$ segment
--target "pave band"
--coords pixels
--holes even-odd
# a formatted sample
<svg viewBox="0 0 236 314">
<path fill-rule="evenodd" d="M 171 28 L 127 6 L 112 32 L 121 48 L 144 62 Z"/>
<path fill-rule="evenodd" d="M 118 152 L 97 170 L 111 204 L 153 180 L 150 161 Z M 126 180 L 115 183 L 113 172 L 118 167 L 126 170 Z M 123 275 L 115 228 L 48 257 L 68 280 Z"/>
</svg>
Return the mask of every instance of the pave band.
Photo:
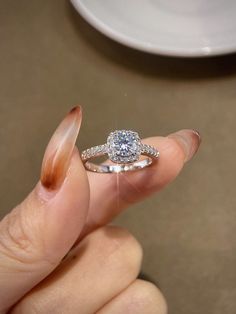
<svg viewBox="0 0 236 314">
<path fill-rule="evenodd" d="M 159 153 L 157 149 L 147 144 L 142 143 L 137 133 L 132 131 L 121 130 L 112 132 L 109 136 L 106 144 L 95 146 L 85 150 L 82 152 L 81 157 L 86 169 L 93 172 L 106 173 L 115 173 L 131 171 L 141 169 L 153 163 L 159 157 Z M 91 162 L 91 160 L 104 155 L 108 155 L 110 161 L 105 164 L 104 163 L 98 164 Z M 147 158 L 139 158 L 144 155 Z"/>
</svg>

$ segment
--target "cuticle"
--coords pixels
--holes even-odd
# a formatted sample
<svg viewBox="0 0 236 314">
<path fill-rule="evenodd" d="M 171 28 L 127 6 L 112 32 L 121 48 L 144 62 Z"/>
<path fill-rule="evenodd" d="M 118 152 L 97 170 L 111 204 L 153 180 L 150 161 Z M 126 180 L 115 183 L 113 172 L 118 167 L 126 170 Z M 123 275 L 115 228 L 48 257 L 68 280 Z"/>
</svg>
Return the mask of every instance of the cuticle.
<svg viewBox="0 0 236 314">
<path fill-rule="evenodd" d="M 46 203 L 55 197 L 55 196 L 58 192 L 60 188 L 58 189 L 49 189 L 42 184 L 41 181 L 40 181 L 37 187 L 37 195 L 39 200 L 42 205 Z"/>
</svg>

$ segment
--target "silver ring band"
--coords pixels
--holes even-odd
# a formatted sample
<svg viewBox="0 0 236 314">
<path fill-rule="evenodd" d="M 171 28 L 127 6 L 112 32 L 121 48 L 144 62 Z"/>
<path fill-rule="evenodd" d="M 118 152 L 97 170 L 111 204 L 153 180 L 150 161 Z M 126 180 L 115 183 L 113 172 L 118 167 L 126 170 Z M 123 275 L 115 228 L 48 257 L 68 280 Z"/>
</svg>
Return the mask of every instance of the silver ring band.
<svg viewBox="0 0 236 314">
<path fill-rule="evenodd" d="M 120 130 L 112 132 L 109 136 L 106 144 L 105 144 L 92 147 L 83 151 L 81 155 L 82 160 L 86 169 L 93 172 L 104 173 L 117 173 L 138 170 L 146 167 L 150 165 L 159 158 L 159 151 L 155 148 L 147 144 L 142 143 L 137 133 L 132 131 Z M 107 154 L 111 162 L 104 164 L 97 164 L 90 161 L 101 156 L 105 156 Z M 145 156 L 147 158 L 140 159 L 141 156 Z"/>
</svg>

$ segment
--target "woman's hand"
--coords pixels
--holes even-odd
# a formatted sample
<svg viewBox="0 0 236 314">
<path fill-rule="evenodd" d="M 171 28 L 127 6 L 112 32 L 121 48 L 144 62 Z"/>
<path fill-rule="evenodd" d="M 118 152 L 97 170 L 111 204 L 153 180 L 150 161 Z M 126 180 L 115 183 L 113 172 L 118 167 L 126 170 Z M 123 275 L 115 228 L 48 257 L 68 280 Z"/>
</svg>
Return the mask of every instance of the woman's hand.
<svg viewBox="0 0 236 314">
<path fill-rule="evenodd" d="M 57 313 L 69 314 L 116 313 L 137 313 L 148 314 L 157 313 L 166 314 L 166 304 L 160 292 L 153 284 L 136 279 L 139 273 L 142 257 L 142 250 L 139 244 L 129 232 L 120 228 L 106 225 L 127 206 L 159 190 L 175 178 L 185 164 L 197 151 L 200 141 L 198 133 L 191 130 L 183 130 L 166 137 L 153 137 L 144 141 L 159 148 L 160 158 L 158 162 L 140 171 L 118 175 L 108 175 L 89 173 L 85 170 L 75 143 L 80 127 L 82 117 L 81 108 L 76 106 L 65 118 L 55 132 L 47 147 L 43 160 L 40 180 L 28 197 L 0 222 L 0 313 Z"/>
</svg>

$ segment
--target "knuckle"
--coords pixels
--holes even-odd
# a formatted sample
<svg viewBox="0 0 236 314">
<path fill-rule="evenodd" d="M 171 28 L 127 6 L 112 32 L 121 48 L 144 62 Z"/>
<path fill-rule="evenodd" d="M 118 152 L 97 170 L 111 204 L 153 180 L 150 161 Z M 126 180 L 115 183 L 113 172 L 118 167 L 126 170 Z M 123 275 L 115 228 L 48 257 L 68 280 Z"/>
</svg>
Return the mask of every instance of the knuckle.
<svg viewBox="0 0 236 314">
<path fill-rule="evenodd" d="M 169 155 L 178 160 L 183 164 L 186 156 L 185 157 L 185 152 L 182 145 L 180 145 L 179 141 L 177 138 L 178 135 L 174 134 L 176 135 L 168 136 L 166 139 L 166 150 L 168 150 Z"/>
<path fill-rule="evenodd" d="M 33 297 L 29 294 L 28 294 L 18 303 L 13 307 L 9 314 L 39 314 L 44 313 L 46 312 L 42 312 L 40 304 L 37 301 L 37 299 L 35 303 L 34 297 Z"/>
<path fill-rule="evenodd" d="M 120 270 L 123 272 L 137 275 L 139 271 L 142 259 L 143 253 L 141 245 L 139 243 L 130 232 L 125 229 L 118 227 L 108 226 L 101 228 L 103 240 L 102 239 L 103 244 L 103 248 L 101 254 L 103 254 L 106 263 L 110 263 L 108 264 L 113 266 L 112 267 Z"/>
<path fill-rule="evenodd" d="M 133 284 L 133 288 L 131 285 L 132 292 L 132 296 L 129 300 L 129 307 L 132 313 L 141 313 L 143 309 L 145 311 L 147 312 L 144 313 L 167 314 L 167 305 L 164 297 L 158 288 L 153 284 L 149 282 L 141 280 L 136 280 Z"/>
<path fill-rule="evenodd" d="M 30 218 L 23 214 L 21 208 L 21 204 L 11 212 L 11 213 L 4 217 L 0 224 L 1 225 L 0 250 L 1 253 L 8 258 L 22 263 L 33 263 L 37 261 L 42 260 L 44 253 L 43 242 L 38 234 L 37 227 L 33 225 L 33 223 Z"/>
<path fill-rule="evenodd" d="M 162 161 L 160 158 L 160 164 L 165 170 L 165 175 L 163 179 L 163 184 L 169 183 L 171 181 L 177 176 L 183 167 L 185 159 L 185 153 L 183 149 L 179 143 L 174 136 L 172 137 L 167 137 L 165 141 L 165 145 L 161 153 L 162 155 Z"/>
</svg>

